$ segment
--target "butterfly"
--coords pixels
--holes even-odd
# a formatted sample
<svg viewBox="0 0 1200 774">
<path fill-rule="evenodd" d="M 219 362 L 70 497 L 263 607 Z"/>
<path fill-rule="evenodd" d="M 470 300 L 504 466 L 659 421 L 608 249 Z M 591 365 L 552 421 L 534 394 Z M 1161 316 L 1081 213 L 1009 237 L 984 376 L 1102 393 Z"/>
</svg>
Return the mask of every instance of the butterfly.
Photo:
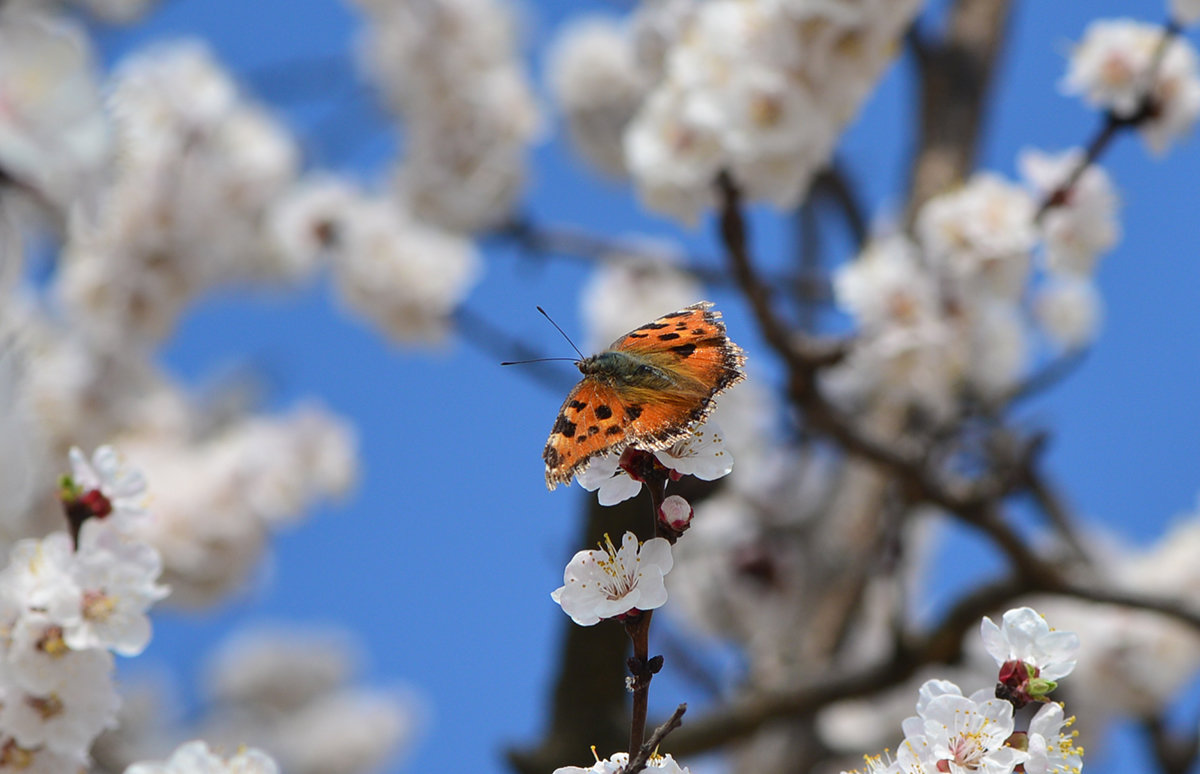
<svg viewBox="0 0 1200 774">
<path fill-rule="evenodd" d="M 728 338 L 720 313 L 711 310 L 711 302 L 700 302 L 652 321 L 615 340 L 609 349 L 576 362 L 584 378 L 569 392 L 555 421 L 543 454 L 548 489 L 567 482 L 596 456 L 634 446 L 650 451 L 665 449 L 687 436 L 711 413 L 715 396 L 746 377 L 742 369 L 745 359 L 742 349 Z"/>
</svg>

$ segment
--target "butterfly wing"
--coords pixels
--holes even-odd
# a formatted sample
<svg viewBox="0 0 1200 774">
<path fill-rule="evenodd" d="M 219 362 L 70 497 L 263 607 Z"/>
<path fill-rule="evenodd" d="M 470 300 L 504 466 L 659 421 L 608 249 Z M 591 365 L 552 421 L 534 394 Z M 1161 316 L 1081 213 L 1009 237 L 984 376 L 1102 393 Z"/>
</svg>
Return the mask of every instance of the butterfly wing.
<svg viewBox="0 0 1200 774">
<path fill-rule="evenodd" d="M 552 490 L 560 483 L 565 483 L 593 457 L 610 450 L 621 450 L 628 444 L 632 419 L 626 412 L 626 408 L 616 388 L 593 376 L 587 376 L 570 391 L 557 417 L 543 453 L 546 469 L 546 485 Z"/>
<path fill-rule="evenodd" d="M 608 451 L 619 451 L 630 445 L 657 451 L 690 434 L 694 426 L 709 416 L 714 396 L 744 378 L 742 349 L 728 339 L 720 313 L 712 311 L 710 302 L 700 302 L 641 326 L 615 341 L 609 350 L 580 363 L 585 375 L 566 398 L 544 451 L 548 488 L 567 481 L 593 457 Z"/>
</svg>

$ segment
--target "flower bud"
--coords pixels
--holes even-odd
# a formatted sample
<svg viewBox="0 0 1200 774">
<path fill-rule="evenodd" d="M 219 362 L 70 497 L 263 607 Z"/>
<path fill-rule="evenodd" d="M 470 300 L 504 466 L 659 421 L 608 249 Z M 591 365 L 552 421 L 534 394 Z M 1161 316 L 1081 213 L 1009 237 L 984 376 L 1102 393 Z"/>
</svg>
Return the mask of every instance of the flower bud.
<svg viewBox="0 0 1200 774">
<path fill-rule="evenodd" d="M 679 495 L 672 495 L 665 498 L 659 509 L 659 519 L 666 525 L 676 532 L 682 532 L 688 527 L 693 515 L 693 510 L 689 502 Z"/>
</svg>

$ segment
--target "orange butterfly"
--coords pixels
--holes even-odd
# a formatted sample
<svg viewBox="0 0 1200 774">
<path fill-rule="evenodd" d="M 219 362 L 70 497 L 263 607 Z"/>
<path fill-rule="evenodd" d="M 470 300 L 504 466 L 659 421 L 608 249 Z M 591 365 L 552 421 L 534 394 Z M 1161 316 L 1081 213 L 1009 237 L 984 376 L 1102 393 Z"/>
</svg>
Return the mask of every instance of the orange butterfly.
<svg viewBox="0 0 1200 774">
<path fill-rule="evenodd" d="M 665 449 L 689 434 L 712 411 L 714 397 L 743 378 L 744 351 L 728 338 L 719 312 L 710 311 L 711 302 L 699 302 L 639 327 L 614 342 L 608 350 L 576 362 L 584 377 L 569 393 L 557 417 L 543 453 L 549 490 L 568 481 L 595 456 L 611 451 L 618 452 L 631 445 L 650 451 Z"/>
</svg>

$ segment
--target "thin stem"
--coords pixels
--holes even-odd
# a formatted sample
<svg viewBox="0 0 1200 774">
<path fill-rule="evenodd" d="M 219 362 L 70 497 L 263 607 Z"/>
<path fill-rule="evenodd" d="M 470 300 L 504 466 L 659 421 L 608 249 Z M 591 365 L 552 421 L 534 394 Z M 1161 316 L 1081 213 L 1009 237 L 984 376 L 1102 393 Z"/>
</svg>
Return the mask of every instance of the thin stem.
<svg viewBox="0 0 1200 774">
<path fill-rule="evenodd" d="M 634 619 L 627 619 L 626 628 L 633 645 L 633 656 L 629 659 L 630 670 L 633 677 L 633 696 L 629 748 L 629 754 L 631 758 L 638 754 L 644 740 L 648 711 L 648 692 L 652 674 L 648 651 L 649 629 L 653 611 L 644 611 Z"/>
<path fill-rule="evenodd" d="M 668 720 L 654 730 L 650 738 L 640 748 L 636 758 L 632 756 L 623 774 L 636 774 L 646 768 L 651 757 L 667 735 L 673 730 L 682 726 L 681 719 L 687 708 L 686 703 L 681 703 Z"/>
</svg>

